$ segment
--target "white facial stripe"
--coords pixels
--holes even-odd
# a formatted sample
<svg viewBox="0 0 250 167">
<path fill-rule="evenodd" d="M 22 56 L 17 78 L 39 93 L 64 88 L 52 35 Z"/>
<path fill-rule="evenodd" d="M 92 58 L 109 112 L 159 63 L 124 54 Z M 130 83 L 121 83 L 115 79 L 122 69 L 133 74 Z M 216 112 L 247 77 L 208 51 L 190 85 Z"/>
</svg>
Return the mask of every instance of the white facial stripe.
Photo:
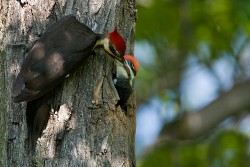
<svg viewBox="0 0 250 167">
<path fill-rule="evenodd" d="M 125 60 L 125 64 L 128 68 L 130 72 L 130 80 L 129 81 L 131 86 L 133 83 L 133 81 L 135 77 L 134 73 L 131 66 L 129 64 L 127 60 Z"/>
<path fill-rule="evenodd" d="M 105 39 L 98 40 L 95 45 L 94 48 L 98 46 L 99 45 L 103 45 L 105 51 L 109 53 L 111 55 L 115 57 L 115 55 L 110 51 L 109 44 L 109 39 L 107 38 L 103 38 Z"/>
<path fill-rule="evenodd" d="M 131 86 L 133 83 L 134 77 L 135 79 L 134 73 L 131 68 L 132 67 L 128 66 L 130 71 L 130 82 L 129 80 L 130 84 Z"/>
<path fill-rule="evenodd" d="M 118 61 L 116 61 L 116 66 L 117 74 L 117 78 L 129 78 L 129 77 L 125 69 L 124 68 L 122 63 Z"/>
</svg>

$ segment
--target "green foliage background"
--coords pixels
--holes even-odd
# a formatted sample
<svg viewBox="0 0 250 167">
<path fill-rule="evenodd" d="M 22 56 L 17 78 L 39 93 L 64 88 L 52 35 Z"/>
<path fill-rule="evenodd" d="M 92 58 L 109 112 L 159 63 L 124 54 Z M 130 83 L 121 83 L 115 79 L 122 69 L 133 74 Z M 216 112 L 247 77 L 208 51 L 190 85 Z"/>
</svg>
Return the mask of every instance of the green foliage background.
<svg viewBox="0 0 250 167">
<path fill-rule="evenodd" d="M 224 131 L 217 134 L 209 139 L 203 140 L 198 142 L 186 142 L 177 144 L 172 142 L 166 143 L 155 149 L 155 151 L 149 155 L 144 157 L 148 157 L 139 161 L 139 166 L 148 167 L 156 166 L 159 167 L 177 166 L 184 167 L 248 167 L 250 163 L 249 157 L 247 156 L 248 152 L 248 138 L 240 133 L 233 131 Z"/>
<path fill-rule="evenodd" d="M 177 108 L 181 108 L 180 96 L 181 92 L 179 88 L 183 78 L 182 77 L 186 69 L 186 64 L 189 54 L 195 55 L 198 61 L 212 71 L 211 67 L 212 63 L 223 56 L 225 52 L 233 61 L 232 66 L 235 66 L 235 82 L 246 77 L 243 73 L 238 73 L 241 69 L 239 61 L 242 45 L 239 46 L 238 40 L 242 39 L 248 42 L 250 30 L 250 0 L 188 0 L 184 1 L 176 0 L 138 0 L 138 19 L 136 29 L 136 41 L 148 41 L 155 51 L 154 63 L 149 65 L 143 65 L 138 76 L 136 87 L 139 105 L 147 102 L 150 97 L 154 96 L 158 96 L 164 101 L 170 100 L 176 102 Z M 150 151 L 145 151 L 139 159 L 138 165 L 142 167 L 161 166 L 165 167 L 169 166 L 192 167 L 200 166 L 209 167 L 238 167 L 250 166 L 250 157 L 248 148 L 249 142 L 249 137 L 237 131 L 226 130 L 220 130 L 217 133 L 205 139 L 189 142 L 173 142 L 161 144 L 161 147 L 157 147 Z M 200 47 L 203 43 L 208 48 L 207 52 L 201 51 Z M 164 92 L 171 90 L 176 96 L 169 96 Z"/>
</svg>

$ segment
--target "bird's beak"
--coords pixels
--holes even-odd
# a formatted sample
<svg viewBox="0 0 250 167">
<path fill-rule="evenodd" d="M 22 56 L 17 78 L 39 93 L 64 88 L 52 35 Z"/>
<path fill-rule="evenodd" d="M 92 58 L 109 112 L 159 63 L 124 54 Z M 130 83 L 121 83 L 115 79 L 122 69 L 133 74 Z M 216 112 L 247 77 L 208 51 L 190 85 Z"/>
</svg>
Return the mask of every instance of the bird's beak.
<svg viewBox="0 0 250 167">
<path fill-rule="evenodd" d="M 124 64 L 125 60 L 126 59 L 122 58 L 124 57 L 119 54 L 115 54 L 111 56 L 114 56 L 111 58 L 115 59 Z"/>
<path fill-rule="evenodd" d="M 122 63 L 124 64 L 125 60 L 123 57 L 124 56 L 122 56 L 118 53 L 109 52 L 109 51 L 104 49 L 104 50 L 112 59 L 117 60 Z"/>
</svg>

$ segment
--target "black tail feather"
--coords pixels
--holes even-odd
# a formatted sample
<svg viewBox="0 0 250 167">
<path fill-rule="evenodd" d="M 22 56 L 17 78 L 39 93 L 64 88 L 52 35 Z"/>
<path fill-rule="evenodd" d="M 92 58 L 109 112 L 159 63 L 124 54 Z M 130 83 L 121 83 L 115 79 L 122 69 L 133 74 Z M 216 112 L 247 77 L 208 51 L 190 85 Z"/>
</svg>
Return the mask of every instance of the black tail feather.
<svg viewBox="0 0 250 167">
<path fill-rule="evenodd" d="M 49 118 L 50 110 L 50 106 L 48 102 L 48 98 L 44 96 L 34 101 L 27 102 L 26 117 L 28 132 L 28 147 L 30 152 L 34 152 L 35 150 L 37 140 L 41 135 L 43 130 L 46 126 Z"/>
</svg>

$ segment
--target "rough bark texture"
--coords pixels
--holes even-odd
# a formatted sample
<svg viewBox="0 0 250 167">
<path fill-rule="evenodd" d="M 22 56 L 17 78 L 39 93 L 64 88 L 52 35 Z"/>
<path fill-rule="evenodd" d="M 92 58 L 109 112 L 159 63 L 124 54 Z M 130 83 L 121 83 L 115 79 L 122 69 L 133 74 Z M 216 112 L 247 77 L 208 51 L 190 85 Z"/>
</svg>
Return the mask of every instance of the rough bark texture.
<svg viewBox="0 0 250 167">
<path fill-rule="evenodd" d="M 113 61 L 105 56 L 104 52 L 100 50 L 94 55 L 89 57 L 83 67 L 79 69 L 67 78 L 64 83 L 53 92 L 53 96 L 49 100 L 49 106 L 51 109 L 47 125 L 41 136 L 38 140 L 35 154 L 30 154 L 28 150 L 27 139 L 26 110 L 26 103 L 14 104 L 11 98 L 11 88 L 16 76 L 20 69 L 20 65 L 31 47 L 33 42 L 45 31 L 46 27 L 53 23 L 58 19 L 65 15 L 74 14 L 80 22 L 83 22 L 96 32 L 101 33 L 111 32 L 116 25 L 126 42 L 127 46 L 126 54 L 132 54 L 133 42 L 136 13 L 134 0 L 121 1 L 117 0 L 75 0 L 71 1 L 59 0 L 43 0 L 39 1 L 29 0 L 0 0 L 0 71 L 0 93 L 0 133 L 0 166 L 102 166 L 135 166 L 134 144 L 135 124 L 135 106 L 134 95 L 130 98 L 127 116 L 122 112 L 120 108 L 116 106 L 118 100 L 118 96 L 112 81 L 112 75 Z"/>
</svg>

